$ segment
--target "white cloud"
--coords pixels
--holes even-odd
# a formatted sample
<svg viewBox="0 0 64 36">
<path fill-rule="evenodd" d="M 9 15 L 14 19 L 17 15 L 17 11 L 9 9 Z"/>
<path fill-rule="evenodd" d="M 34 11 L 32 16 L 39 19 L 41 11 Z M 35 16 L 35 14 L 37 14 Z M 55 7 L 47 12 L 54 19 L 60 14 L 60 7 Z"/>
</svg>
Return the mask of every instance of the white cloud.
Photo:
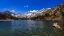
<svg viewBox="0 0 64 36">
<path fill-rule="evenodd" d="M 52 8 L 48 8 L 46 9 L 50 9 Z"/>
<path fill-rule="evenodd" d="M 10 12 L 15 12 L 15 10 L 11 10 Z"/>
<path fill-rule="evenodd" d="M 33 13 L 34 12 L 38 12 L 38 10 L 32 10 L 28 11 Z"/>
<path fill-rule="evenodd" d="M 28 7 L 28 5 L 27 5 L 23 7 Z"/>
</svg>

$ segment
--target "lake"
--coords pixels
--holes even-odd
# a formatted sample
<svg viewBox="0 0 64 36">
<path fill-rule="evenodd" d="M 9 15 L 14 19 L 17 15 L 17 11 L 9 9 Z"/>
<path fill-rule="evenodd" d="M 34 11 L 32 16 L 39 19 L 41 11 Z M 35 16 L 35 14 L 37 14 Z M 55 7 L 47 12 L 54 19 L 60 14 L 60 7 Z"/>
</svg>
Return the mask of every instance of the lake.
<svg viewBox="0 0 64 36">
<path fill-rule="evenodd" d="M 62 31 L 59 29 L 52 27 L 52 26 L 54 22 L 58 22 L 60 25 L 59 21 L 46 21 L 42 20 L 44 21 L 40 20 L 15 20 L 11 21 L 0 21 L 0 36 L 63 36 L 64 35 L 64 31 Z"/>
</svg>

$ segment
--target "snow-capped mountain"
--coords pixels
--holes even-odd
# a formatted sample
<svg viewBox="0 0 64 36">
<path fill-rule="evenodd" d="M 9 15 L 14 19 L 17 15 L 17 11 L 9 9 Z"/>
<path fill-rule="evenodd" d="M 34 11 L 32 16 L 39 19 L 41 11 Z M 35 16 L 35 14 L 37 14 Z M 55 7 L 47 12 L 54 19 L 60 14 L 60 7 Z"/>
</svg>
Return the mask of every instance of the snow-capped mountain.
<svg viewBox="0 0 64 36">
<path fill-rule="evenodd" d="M 23 15 L 27 16 L 27 18 L 28 18 L 35 15 L 38 11 L 39 10 L 31 10 L 27 12 Z"/>
<path fill-rule="evenodd" d="M 46 11 L 52 9 L 50 8 L 44 8 L 40 10 L 35 14 L 34 18 L 35 17 L 38 16 L 45 15 Z"/>
<path fill-rule="evenodd" d="M 39 10 L 31 10 L 27 12 L 24 14 L 18 14 L 14 15 L 16 14 L 10 14 L 15 17 L 26 18 L 34 17 L 40 15 L 42 15 L 42 12 L 44 15 L 45 11 L 46 11 L 52 8 L 44 8 L 38 11 Z"/>
</svg>

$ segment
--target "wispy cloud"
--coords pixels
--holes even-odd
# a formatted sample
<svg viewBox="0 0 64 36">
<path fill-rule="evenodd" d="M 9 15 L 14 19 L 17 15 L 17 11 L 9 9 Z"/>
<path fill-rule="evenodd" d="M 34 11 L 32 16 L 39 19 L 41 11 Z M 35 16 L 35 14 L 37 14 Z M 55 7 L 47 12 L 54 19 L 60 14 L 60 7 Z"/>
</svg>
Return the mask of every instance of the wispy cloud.
<svg viewBox="0 0 64 36">
<path fill-rule="evenodd" d="M 4 11 L 9 10 L 11 9 L 5 8 L 1 9 Z"/>
<path fill-rule="evenodd" d="M 15 10 L 11 10 L 10 12 L 15 12 Z"/>
<path fill-rule="evenodd" d="M 28 5 L 27 5 L 23 7 L 28 7 Z"/>
</svg>

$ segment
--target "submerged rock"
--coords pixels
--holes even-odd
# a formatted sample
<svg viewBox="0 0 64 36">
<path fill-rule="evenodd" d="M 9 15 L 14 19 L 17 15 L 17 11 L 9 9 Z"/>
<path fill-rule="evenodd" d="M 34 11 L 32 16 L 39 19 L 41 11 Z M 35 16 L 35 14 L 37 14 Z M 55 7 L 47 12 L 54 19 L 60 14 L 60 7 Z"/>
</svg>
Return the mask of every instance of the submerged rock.
<svg viewBox="0 0 64 36">
<path fill-rule="evenodd" d="M 59 23 L 53 23 L 53 27 L 60 29 L 63 29 L 57 24 Z"/>
</svg>

